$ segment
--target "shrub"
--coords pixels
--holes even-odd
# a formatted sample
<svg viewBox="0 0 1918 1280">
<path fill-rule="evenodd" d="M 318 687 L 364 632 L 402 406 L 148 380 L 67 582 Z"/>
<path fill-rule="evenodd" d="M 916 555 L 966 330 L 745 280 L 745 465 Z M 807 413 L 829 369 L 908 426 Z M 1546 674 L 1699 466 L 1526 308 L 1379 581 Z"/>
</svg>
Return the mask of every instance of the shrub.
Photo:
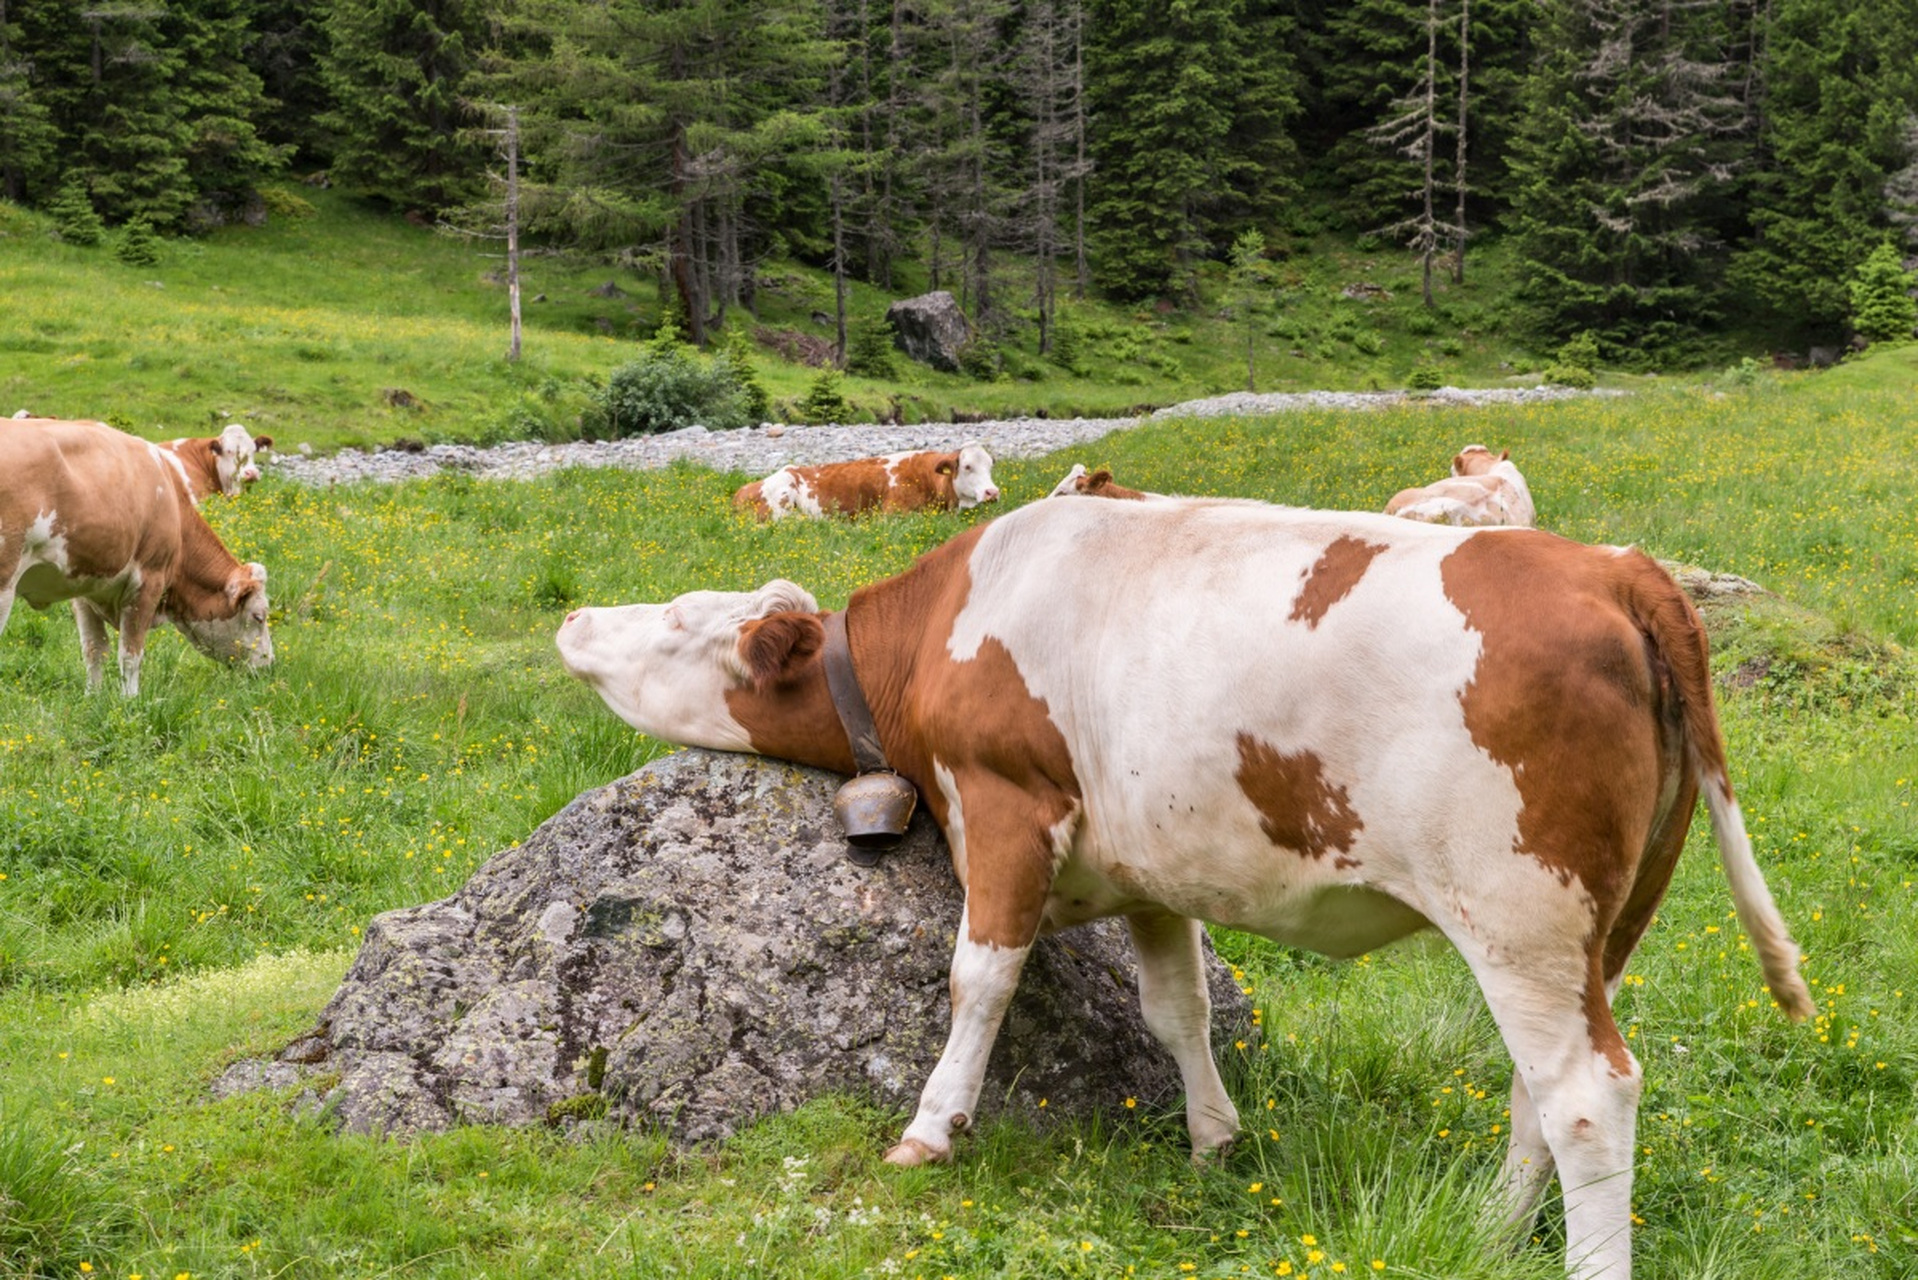
<svg viewBox="0 0 1918 1280">
<path fill-rule="evenodd" d="M 664 432 L 699 424 L 719 430 L 748 424 L 747 398 L 731 370 L 721 361 L 705 362 L 679 341 L 677 329 L 667 322 L 638 359 L 614 370 L 601 396 L 599 426 L 612 438 Z"/>
<path fill-rule="evenodd" d="M 98 246 L 106 236 L 105 224 L 93 206 L 82 180 L 74 177 L 63 186 L 47 208 L 54 222 L 56 231 L 63 242 L 84 247 Z"/>
<path fill-rule="evenodd" d="M 736 329 L 727 332 L 718 357 L 719 367 L 738 389 L 744 421 L 742 426 L 767 421 L 772 411 L 771 397 L 752 366 L 750 343 L 743 331 Z"/>
<path fill-rule="evenodd" d="M 1046 359 L 1059 368 L 1076 375 L 1082 373 L 1083 338 L 1076 326 L 1055 315 Z"/>
<path fill-rule="evenodd" d="M 1420 336 L 1427 336 L 1438 332 L 1440 325 L 1440 319 L 1428 309 L 1421 307 L 1408 314 L 1404 326 L 1409 333 Z"/>
<path fill-rule="evenodd" d="M 1373 330 L 1361 330 L 1352 335 L 1352 346 L 1361 353 L 1370 356 L 1377 356 L 1385 350 L 1386 342 L 1382 335 Z"/>
<path fill-rule="evenodd" d="M 268 187 L 259 190 L 261 201 L 269 215 L 284 218 L 289 221 L 301 221 L 315 216 L 316 208 L 312 203 L 302 196 L 283 187 Z"/>
<path fill-rule="evenodd" d="M 837 423 L 846 421 L 850 406 L 840 390 L 841 373 L 837 369 L 829 367 L 821 370 L 809 385 L 797 408 L 803 420 L 809 423 Z"/>
<path fill-rule="evenodd" d="M 1438 348 L 1442 355 L 1452 358 L 1458 358 L 1463 352 L 1463 343 L 1461 339 L 1449 336 L 1439 341 Z"/>
<path fill-rule="evenodd" d="M 1884 342 L 1910 339 L 1918 322 L 1918 303 L 1912 298 L 1913 274 L 1905 270 L 1894 246 L 1886 241 L 1880 244 L 1858 267 L 1849 283 L 1852 310 L 1851 323 L 1856 332 L 1868 342 Z"/>
<path fill-rule="evenodd" d="M 1596 384 L 1596 376 L 1591 369 L 1583 366 L 1560 363 L 1556 363 L 1545 369 L 1544 378 L 1547 383 L 1583 390 L 1592 389 Z"/>
<path fill-rule="evenodd" d="M 132 266 L 152 266 L 159 262 L 161 254 L 161 242 L 147 218 L 143 216 L 135 216 L 126 222 L 114 251 L 117 258 L 122 262 Z"/>
<path fill-rule="evenodd" d="M 1556 353 L 1556 361 L 1558 365 L 1578 367 L 1589 371 L 1597 368 L 1601 356 L 1595 331 L 1587 329 L 1562 345 Z"/>
<path fill-rule="evenodd" d="M 1444 385 L 1444 378 L 1440 369 L 1432 363 L 1422 362 L 1413 368 L 1407 378 L 1407 388 L 1414 390 L 1436 390 Z"/>
<path fill-rule="evenodd" d="M 989 381 L 996 379 L 1000 374 L 1004 365 L 1003 355 L 996 343 L 982 336 L 975 336 L 961 347 L 957 355 L 961 371 L 976 380 Z"/>
<path fill-rule="evenodd" d="M 846 372 L 875 379 L 891 379 L 897 376 L 892 323 L 888 317 L 881 315 L 855 320 L 849 335 L 845 366 Z"/>
</svg>

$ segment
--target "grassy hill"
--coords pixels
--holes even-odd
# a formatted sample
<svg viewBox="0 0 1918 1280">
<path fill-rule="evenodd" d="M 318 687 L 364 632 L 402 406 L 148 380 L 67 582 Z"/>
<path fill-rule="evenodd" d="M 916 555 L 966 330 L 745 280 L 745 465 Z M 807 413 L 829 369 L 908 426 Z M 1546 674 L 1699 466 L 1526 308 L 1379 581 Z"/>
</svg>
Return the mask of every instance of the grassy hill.
<svg viewBox="0 0 1918 1280">
<path fill-rule="evenodd" d="M 275 203 L 311 211 L 166 244 L 157 266 L 126 266 L 105 246 L 83 249 L 56 242 L 44 217 L 0 202 L 0 283 L 10 303 L 0 321 L 0 406 L 48 415 L 99 418 L 150 437 L 196 432 L 235 416 L 291 447 L 381 444 L 401 438 L 475 440 L 575 432 L 579 404 L 657 325 L 662 306 L 654 280 L 605 261 L 558 254 L 530 254 L 523 263 L 524 358 L 508 365 L 508 303 L 498 248 L 377 214 L 334 191 L 305 190 Z M 1465 286 L 1441 282 L 1435 310 L 1421 305 L 1417 263 L 1401 251 L 1328 236 L 1299 244 L 1275 266 L 1277 293 L 1250 329 L 1213 303 L 1194 311 L 1067 302 L 1061 319 L 1081 336 L 1076 374 L 1038 357 L 1029 332 L 1007 342 L 1005 375 L 985 382 L 902 363 L 900 382 L 847 378 L 844 390 L 863 417 L 898 409 L 911 421 L 967 413 L 1107 416 L 1247 387 L 1248 340 L 1257 390 L 1402 387 L 1415 364 L 1432 363 L 1453 386 L 1498 385 L 1548 363 L 1521 340 L 1509 261 L 1496 241 L 1474 254 Z M 754 315 L 728 317 L 758 340 L 760 377 L 789 414 L 816 371 L 773 354 L 783 337 L 830 342 L 831 278 L 789 262 L 763 266 Z M 852 315 L 880 316 L 892 298 L 856 283 Z M 395 407 L 402 390 L 417 407 Z"/>
</svg>

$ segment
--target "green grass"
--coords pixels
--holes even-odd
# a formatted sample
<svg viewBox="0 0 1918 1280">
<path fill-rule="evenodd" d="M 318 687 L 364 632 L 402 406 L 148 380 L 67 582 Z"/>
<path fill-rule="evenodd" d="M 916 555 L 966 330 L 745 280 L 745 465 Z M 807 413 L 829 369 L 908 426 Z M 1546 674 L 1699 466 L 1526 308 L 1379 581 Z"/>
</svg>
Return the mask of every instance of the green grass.
<svg viewBox="0 0 1918 1280">
<path fill-rule="evenodd" d="M 1194 1170 L 1176 1114 L 1062 1117 L 1046 1132 L 989 1118 L 951 1169 L 893 1171 L 878 1158 L 904 1119 L 855 1098 L 826 1098 L 711 1150 L 674 1154 L 653 1135 L 462 1130 L 398 1143 L 340 1136 L 286 1093 L 213 1100 L 206 1087 L 232 1060 L 271 1051 L 312 1024 L 374 913 L 439 897 L 578 793 L 634 769 L 657 753 L 557 668 L 550 637 L 567 608 L 794 577 L 829 605 L 983 517 L 977 514 L 759 526 L 730 513 L 731 477 L 684 467 L 649 473 L 572 471 L 529 482 L 434 481 L 307 491 L 270 475 L 245 499 L 206 508 L 229 546 L 270 566 L 278 662 L 251 676 L 214 668 L 168 630 L 153 640 L 138 700 L 88 695 L 69 617 L 16 608 L 0 652 L 0 1275 L 95 1276 L 941 1275 L 1546 1277 L 1559 1275 L 1556 1207 L 1516 1255 L 1482 1219 L 1503 1147 L 1511 1066 L 1460 961 L 1422 941 L 1339 966 L 1232 934 L 1217 939 L 1252 988 L 1261 1033 L 1219 1048 L 1248 1132 L 1222 1166 Z M 1509 410 L 1405 409 L 1158 423 L 1047 459 L 1003 462 L 996 475 L 1013 505 L 1041 496 L 1072 461 L 1109 465 L 1140 487 L 1375 509 L 1473 439 L 1515 450 L 1548 528 L 1754 577 L 1779 596 L 1710 609 L 1732 766 L 1765 872 L 1803 949 L 1820 1016 L 1794 1029 L 1767 1006 L 1701 823 L 1617 1006 L 1647 1075 L 1635 1196 L 1642 1275 L 1903 1278 L 1918 1272 L 1913 1096 L 1918 1080 L 1918 749 L 1914 718 L 1913 352 L 1906 348 L 1825 373 Z M 263 365 L 282 384 L 327 361 Z M 441 242 L 368 224 L 423 255 Z M 351 318 L 355 291 L 342 281 L 328 306 Z M 170 404 L 141 375 L 124 392 Z M 484 381 L 448 356 L 447 378 Z"/>
<path fill-rule="evenodd" d="M 0 900 L 0 1178 L 33 1192 L 6 1222 L 5 1266 L 33 1274 L 372 1274 L 658 1273 L 663 1250 L 688 1274 L 1017 1274 L 1162 1274 L 1367 1273 L 1486 1276 L 1554 1275 L 1552 1213 L 1540 1219 L 1541 1246 L 1510 1258 L 1476 1216 L 1496 1177 L 1510 1067 L 1459 961 L 1421 944 L 1341 967 L 1227 936 L 1261 1010 L 1264 1038 L 1222 1050 L 1251 1131 L 1223 1169 L 1192 1171 L 1176 1117 L 1068 1122 L 1050 1134 L 992 1123 L 952 1170 L 895 1173 L 876 1160 L 899 1121 L 852 1099 L 825 1100 L 717 1151 L 677 1157 L 643 1134 L 591 1139 L 473 1129 L 399 1144 L 337 1137 L 282 1096 L 211 1102 L 203 1087 L 232 1058 L 270 1050 L 303 1028 L 329 993 L 372 913 L 449 893 L 490 851 L 522 836 L 579 790 L 631 770 L 657 749 L 623 729 L 551 660 L 550 634 L 566 607 L 794 576 L 831 603 L 971 522 L 972 516 L 757 527 L 727 511 L 731 478 L 684 468 L 655 473 L 570 472 L 532 483 L 434 482 L 310 491 L 269 479 L 243 501 L 208 507 L 223 536 L 273 567 L 280 661 L 259 677 L 215 670 L 166 632 L 153 646 L 142 698 L 86 697 L 70 622 L 21 610 L 0 645 Z M 1509 414 L 1424 411 L 1155 425 L 1080 451 L 1142 485 L 1366 506 L 1469 436 L 1513 444 L 1528 461 L 1545 522 L 1585 537 L 1637 538 L 1655 552 L 1776 581 L 1788 599 L 1714 610 L 1726 693 L 1727 734 L 1761 858 L 1805 950 L 1822 1009 L 1815 1027 L 1790 1029 L 1766 1005 L 1702 833 L 1618 1003 L 1648 1074 L 1637 1201 L 1646 1274 L 1905 1275 L 1913 1263 L 1911 1097 L 1917 1069 L 1913 790 L 1911 619 L 1895 607 L 1832 624 L 1839 597 L 1893 599 L 1901 568 L 1891 494 L 1820 453 L 1819 421 L 1853 421 L 1859 456 L 1897 457 L 1912 404 L 1810 380 L 1720 402 L 1690 392 Z M 1806 556 L 1796 517 L 1838 507 L 1864 554 L 1844 578 Z M 1005 465 L 1010 501 L 1036 497 L 1072 457 Z M 1770 484 L 1781 497 L 1755 511 L 1740 498 Z"/>
<path fill-rule="evenodd" d="M 95 418 L 152 438 L 201 433 L 235 416 L 289 448 L 577 434 L 579 411 L 612 370 L 635 357 L 661 316 L 658 286 L 630 268 L 582 255 L 530 254 L 523 261 L 524 358 L 508 365 L 507 296 L 498 248 L 378 215 L 335 191 L 301 190 L 313 213 L 166 243 L 160 263 L 146 268 L 121 264 L 107 247 L 77 248 L 53 240 L 48 219 L 0 201 L 0 282 L 9 304 L 0 320 L 0 405 L 55 416 Z M 1432 312 L 1419 301 L 1416 261 L 1392 249 L 1363 252 L 1331 236 L 1297 243 L 1278 267 L 1273 305 L 1253 322 L 1258 390 L 1403 387 L 1413 366 L 1430 361 L 1453 385 L 1497 385 L 1550 363 L 1524 344 L 1509 255 L 1495 240 L 1478 252 L 1468 284 L 1442 283 Z M 845 379 L 855 416 L 945 420 L 955 411 L 993 416 L 1108 416 L 1246 388 L 1246 325 L 1211 303 L 1189 311 L 1153 304 L 1120 307 L 1091 300 L 1062 303 L 1061 321 L 1081 336 L 1074 373 L 1038 356 L 1030 324 L 1005 340 L 1005 375 L 985 382 L 900 361 L 898 380 Z M 833 310 L 831 278 L 790 262 L 761 267 L 753 316 L 734 308 L 725 322 L 761 339 L 793 334 L 829 342 L 833 331 L 811 317 Z M 754 365 L 782 415 L 791 418 L 816 370 L 782 360 L 764 343 Z M 849 303 L 852 316 L 879 317 L 893 297 L 855 281 Z M 1000 293 L 1015 301 L 1029 293 L 1014 266 Z M 393 391 L 406 391 L 418 405 L 394 407 Z M 1215 267 L 1204 283 L 1215 294 L 1224 284 Z M 927 288 L 928 280 L 908 279 L 901 292 Z M 611 282 L 622 292 L 609 298 L 593 292 Z M 1384 291 L 1348 298 L 1350 285 Z"/>
</svg>

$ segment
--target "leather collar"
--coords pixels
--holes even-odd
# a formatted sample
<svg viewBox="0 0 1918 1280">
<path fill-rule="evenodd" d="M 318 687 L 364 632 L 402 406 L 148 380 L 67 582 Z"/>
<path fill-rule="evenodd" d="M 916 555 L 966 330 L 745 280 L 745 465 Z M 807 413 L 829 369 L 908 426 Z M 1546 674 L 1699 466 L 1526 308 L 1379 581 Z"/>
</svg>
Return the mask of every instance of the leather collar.
<svg viewBox="0 0 1918 1280">
<path fill-rule="evenodd" d="M 853 669 L 847 634 L 846 616 L 849 609 L 827 614 L 824 622 L 825 636 L 822 656 L 828 688 L 836 712 L 846 733 L 858 774 L 890 770 L 869 708 Z"/>
</svg>

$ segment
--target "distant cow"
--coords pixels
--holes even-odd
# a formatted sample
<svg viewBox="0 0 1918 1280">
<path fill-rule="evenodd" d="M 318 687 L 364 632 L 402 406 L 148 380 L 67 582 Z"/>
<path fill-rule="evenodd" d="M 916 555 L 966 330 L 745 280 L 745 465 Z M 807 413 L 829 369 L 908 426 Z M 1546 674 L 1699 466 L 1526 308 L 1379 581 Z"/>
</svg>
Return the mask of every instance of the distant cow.
<svg viewBox="0 0 1918 1280">
<path fill-rule="evenodd" d="M 1526 480 L 1509 458 L 1509 449 L 1494 455 L 1485 446 L 1468 445 L 1453 458 L 1451 476 L 1426 486 L 1402 490 L 1389 501 L 1385 513 L 1413 520 L 1462 526 L 1508 525 L 1529 527 L 1535 525 L 1535 510 Z"/>
<path fill-rule="evenodd" d="M 740 488 L 733 497 L 736 509 L 754 511 L 760 520 L 779 519 L 790 514 L 813 517 L 835 514 L 849 515 L 875 509 L 892 512 L 971 507 L 997 501 L 1000 493 L 991 476 L 992 458 L 983 445 L 972 441 L 951 452 L 905 452 L 816 466 L 788 466 Z"/>
<path fill-rule="evenodd" d="M 126 694 L 136 694 L 147 632 L 155 623 L 172 623 L 202 652 L 217 660 L 259 667 L 272 661 L 265 567 L 237 562 L 203 520 L 190 499 L 178 460 L 164 448 L 99 423 L 50 420 L 0 421 L 0 543 L 0 630 L 16 597 L 41 610 L 62 599 L 75 601 L 90 690 L 101 684 L 107 644 L 104 626 L 118 628 L 121 680 Z"/>
<path fill-rule="evenodd" d="M 1047 497 L 1086 496 L 1130 500 L 1146 500 L 1163 496 L 1129 488 L 1116 483 L 1111 471 L 1103 468 L 1089 474 L 1083 464 L 1074 464 L 1067 476 L 1058 483 Z"/>
<path fill-rule="evenodd" d="M 975 1116 L 986 1059 L 1034 938 L 1098 917 L 1123 916 L 1137 947 L 1144 1020 L 1180 1065 L 1195 1155 L 1229 1145 L 1240 1124 L 1212 1058 L 1200 918 L 1335 956 L 1355 956 L 1432 925 L 1463 953 L 1515 1061 L 1504 1207 L 1525 1225 L 1557 1161 L 1564 1190 L 1568 1265 L 1579 1276 L 1617 1280 L 1629 1273 L 1635 1117 L 1642 1073 L 1610 1010 L 1630 957 L 1667 887 L 1702 790 L 1737 913 L 1775 999 L 1793 1019 L 1812 1010 L 1793 945 L 1755 862 L 1730 783 L 1701 623 L 1685 595 L 1649 556 L 1522 529 L 1463 529 L 1233 500 L 1174 499 L 1155 502 L 1038 501 L 951 539 L 898 576 L 857 590 L 837 617 L 792 582 L 570 614 L 556 636 L 563 663 L 635 729 L 673 742 L 768 754 L 849 774 L 855 758 L 827 687 L 825 648 L 842 644 L 889 763 L 916 786 L 944 831 L 965 896 L 951 973 L 951 1036 L 890 1162 L 945 1161 Z"/>
<path fill-rule="evenodd" d="M 216 437 L 175 439 L 163 443 L 161 447 L 171 453 L 178 463 L 191 500 L 197 505 L 211 493 L 217 491 L 228 497 L 238 497 L 246 487 L 261 478 L 255 452 L 272 447 L 272 437 L 264 435 L 255 436 L 239 423 L 230 423 Z"/>
</svg>

